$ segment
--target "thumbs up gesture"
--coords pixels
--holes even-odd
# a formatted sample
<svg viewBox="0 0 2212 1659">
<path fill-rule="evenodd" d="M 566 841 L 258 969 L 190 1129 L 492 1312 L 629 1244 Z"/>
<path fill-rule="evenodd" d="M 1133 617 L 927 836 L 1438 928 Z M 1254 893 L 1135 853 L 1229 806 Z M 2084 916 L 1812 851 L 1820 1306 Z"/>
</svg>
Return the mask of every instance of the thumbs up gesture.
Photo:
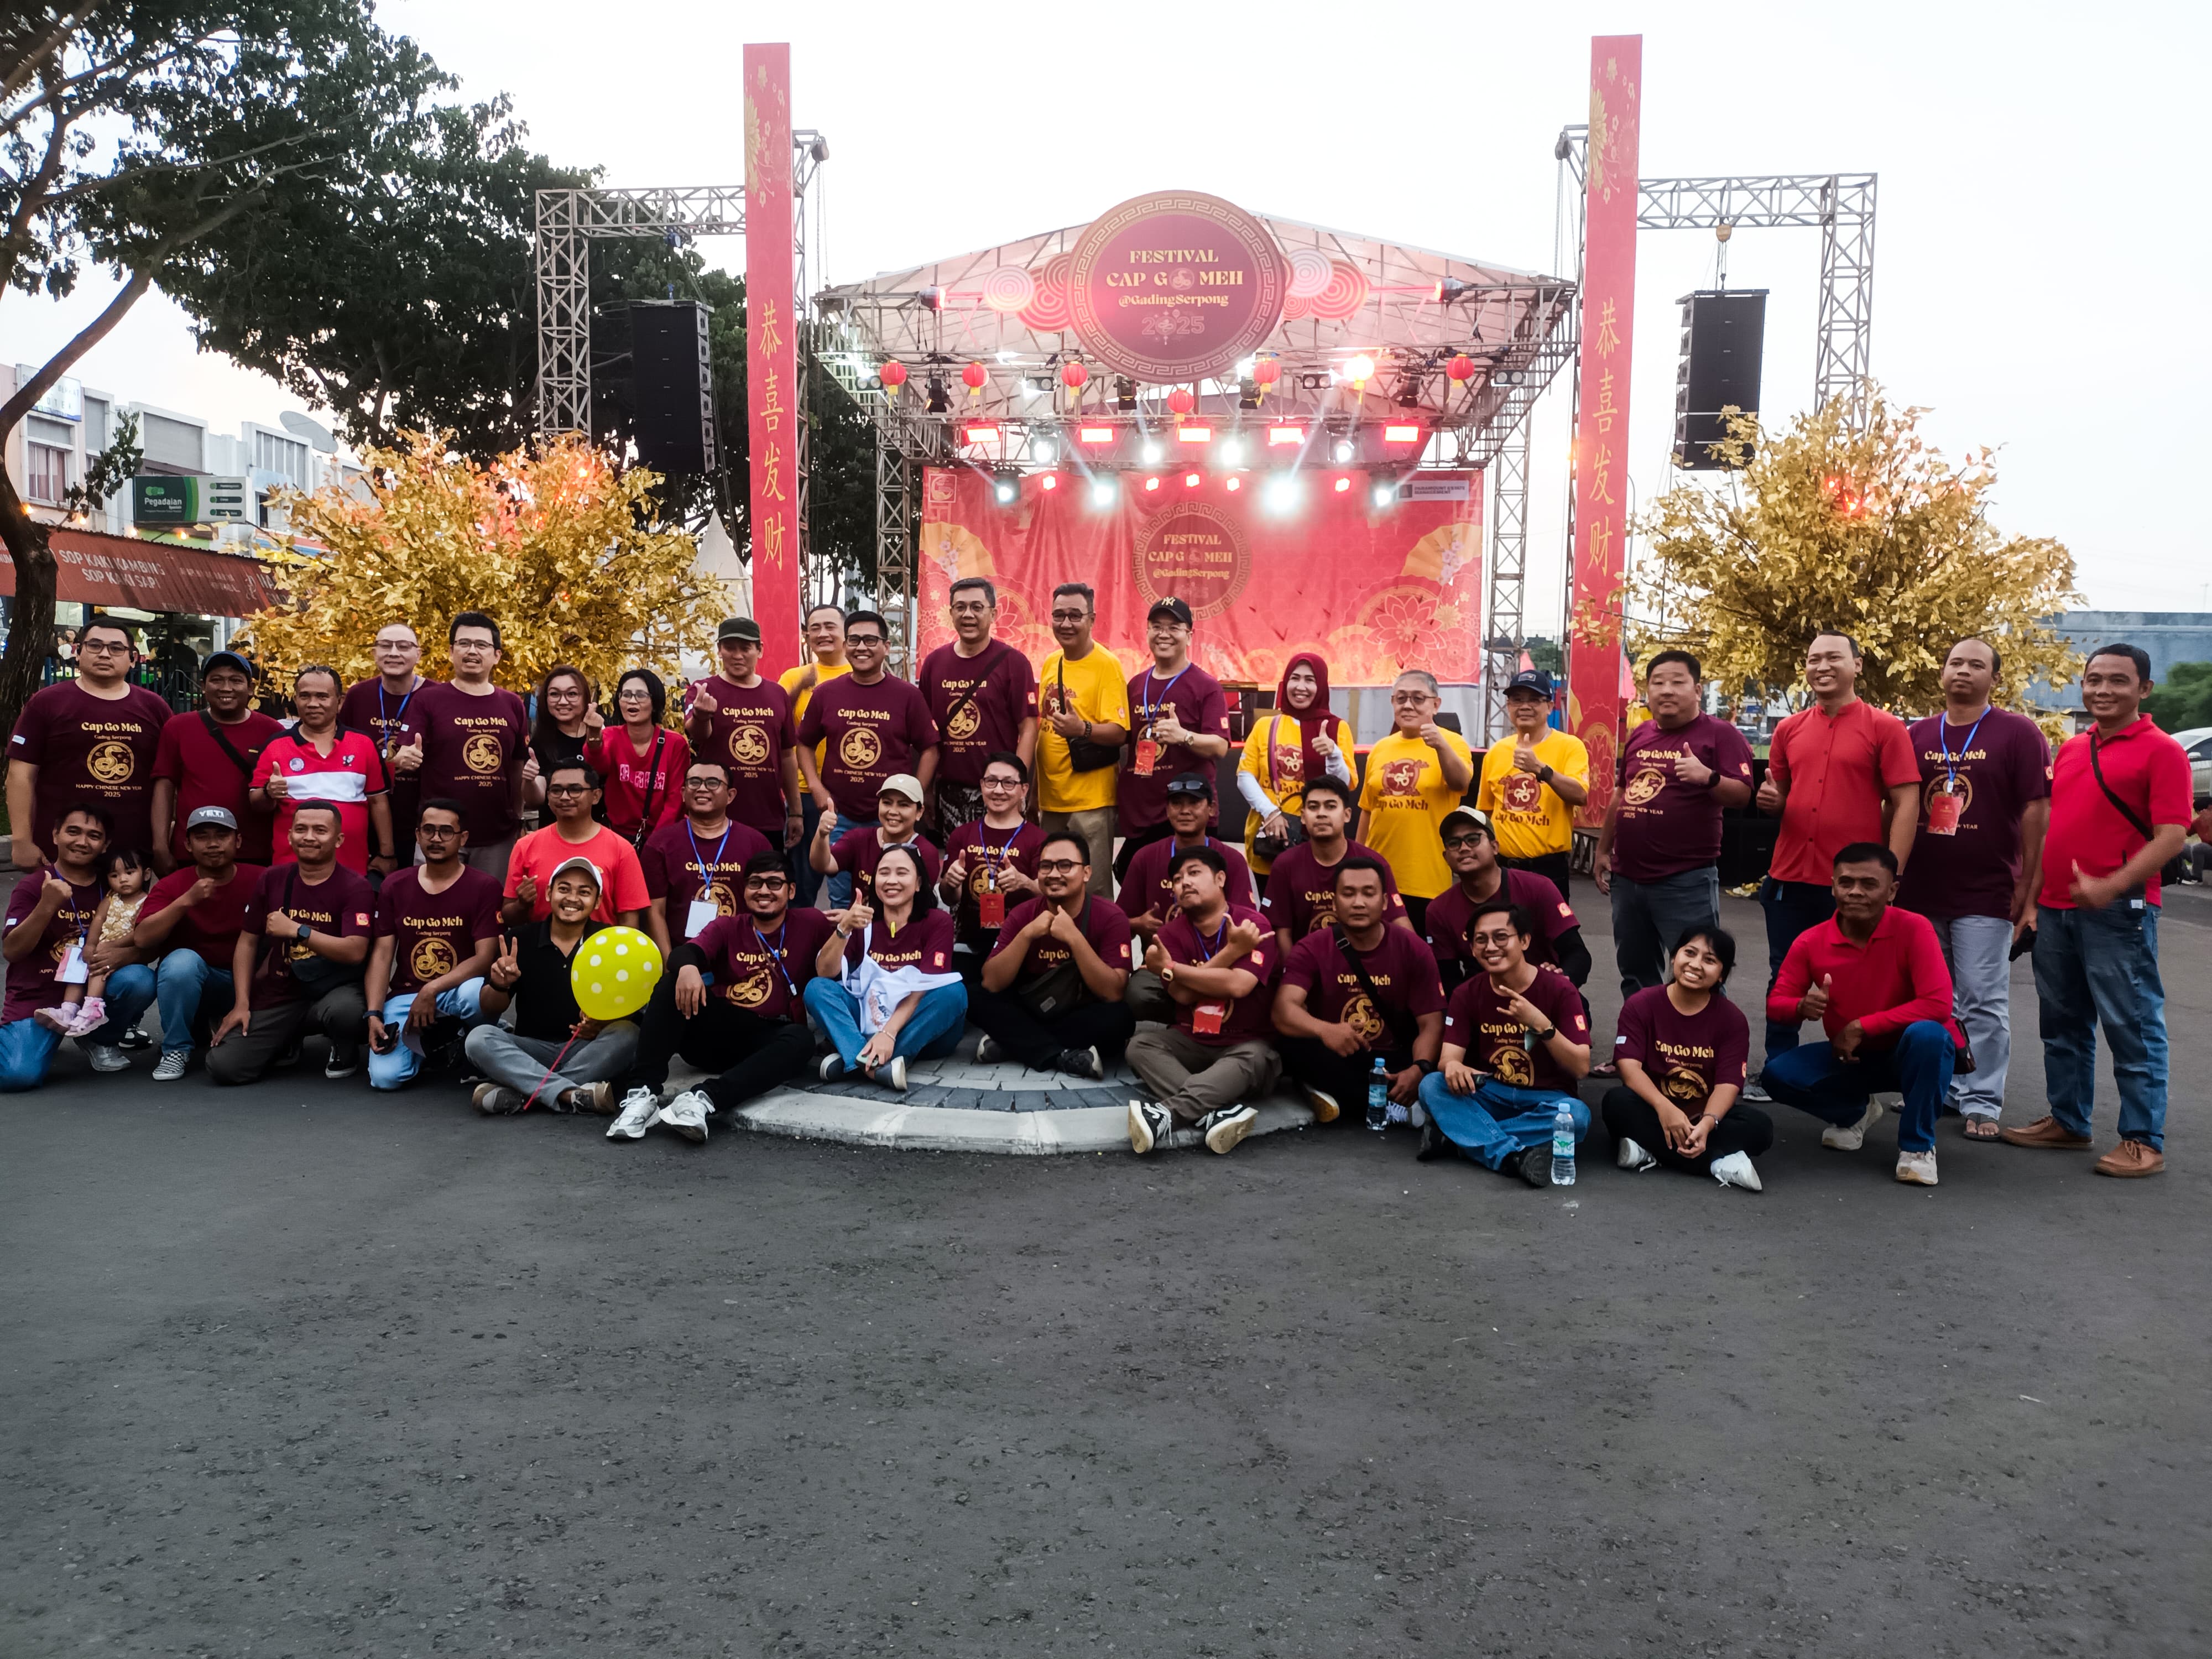
<svg viewBox="0 0 2212 1659">
<path fill-rule="evenodd" d="M 400 775 L 410 775 L 419 770 L 423 763 L 422 735 L 417 732 L 408 744 L 394 749 L 391 757 L 391 770 Z"/>
<path fill-rule="evenodd" d="M 1801 1017 L 1815 1020 L 1823 1018 L 1829 1006 L 1832 991 L 1832 975 L 1824 975 L 1819 986 L 1809 988 L 1801 997 L 1799 1004 Z"/>
</svg>

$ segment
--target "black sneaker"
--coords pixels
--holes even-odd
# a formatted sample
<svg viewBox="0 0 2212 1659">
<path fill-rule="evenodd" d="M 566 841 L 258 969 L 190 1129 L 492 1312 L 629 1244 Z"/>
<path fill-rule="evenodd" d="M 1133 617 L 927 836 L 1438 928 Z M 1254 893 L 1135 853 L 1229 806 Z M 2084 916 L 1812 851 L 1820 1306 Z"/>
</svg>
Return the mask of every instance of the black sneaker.
<svg viewBox="0 0 2212 1659">
<path fill-rule="evenodd" d="M 1257 1119 L 1257 1111 L 1249 1105 L 1237 1104 L 1205 1115 L 1195 1126 L 1210 1152 L 1224 1155 L 1231 1152 L 1250 1131 Z"/>
<path fill-rule="evenodd" d="M 1419 1142 L 1416 1155 L 1417 1161 L 1426 1163 L 1443 1158 L 1455 1149 L 1453 1145 L 1443 1133 L 1431 1117 L 1423 1124 L 1419 1135 Z"/>
<path fill-rule="evenodd" d="M 1511 1167 L 1522 1181 L 1533 1188 L 1547 1188 L 1551 1185 L 1553 1153 L 1550 1146 L 1547 1144 L 1528 1149 L 1522 1153 Z"/>
<path fill-rule="evenodd" d="M 1089 1078 L 1097 1081 L 1104 1081 L 1106 1073 L 1101 1056 L 1095 1046 L 1077 1049 L 1073 1048 L 1064 1050 L 1059 1055 L 1056 1063 L 1057 1069 L 1064 1073 Z"/>
<path fill-rule="evenodd" d="M 151 1039 L 143 1029 L 135 1024 L 124 1030 L 115 1045 L 127 1050 L 144 1049 L 151 1045 Z"/>
<path fill-rule="evenodd" d="M 1165 1145 L 1174 1130 L 1174 1121 L 1171 1114 L 1163 1106 L 1139 1098 L 1128 1101 L 1127 1123 L 1133 1152 L 1139 1155 L 1146 1155 Z"/>
<path fill-rule="evenodd" d="M 272 1062 L 272 1069 L 288 1069 L 298 1065 L 303 1056 L 303 1041 L 295 1038 Z"/>
<path fill-rule="evenodd" d="M 327 1056 L 324 1073 L 326 1079 L 337 1079 L 351 1076 L 360 1069 L 361 1055 L 359 1044 L 332 1042 Z"/>
</svg>

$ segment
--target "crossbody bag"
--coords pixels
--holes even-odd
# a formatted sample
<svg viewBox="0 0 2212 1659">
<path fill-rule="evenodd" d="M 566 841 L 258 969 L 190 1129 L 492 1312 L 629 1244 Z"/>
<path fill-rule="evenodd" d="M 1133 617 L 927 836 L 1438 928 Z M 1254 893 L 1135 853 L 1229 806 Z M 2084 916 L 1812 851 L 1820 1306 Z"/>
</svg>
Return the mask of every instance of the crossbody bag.
<svg viewBox="0 0 2212 1659">
<path fill-rule="evenodd" d="M 1072 769 L 1078 774 L 1113 768 L 1118 764 L 1119 750 L 1117 747 L 1098 744 L 1085 737 L 1065 739 L 1068 749 Z M 1065 654 L 1056 665 L 1058 690 L 1063 711 L 1073 712 L 1073 703 L 1067 694 L 1065 681 Z"/>
<path fill-rule="evenodd" d="M 1285 813 L 1285 833 L 1281 837 L 1255 831 L 1252 851 L 1256 857 L 1272 863 L 1291 848 L 1304 842 L 1308 838 L 1300 818 Z M 1280 800 L 1279 775 L 1275 760 L 1277 738 L 1281 715 L 1272 714 L 1265 744 L 1267 758 L 1267 793 L 1270 799 Z"/>
<path fill-rule="evenodd" d="M 1333 925 L 1330 930 L 1335 944 L 1351 968 L 1360 988 L 1388 1025 L 1397 1051 L 1411 1054 L 1418 1031 L 1418 1024 L 1406 1011 L 1384 1002 L 1341 926 Z"/>
</svg>

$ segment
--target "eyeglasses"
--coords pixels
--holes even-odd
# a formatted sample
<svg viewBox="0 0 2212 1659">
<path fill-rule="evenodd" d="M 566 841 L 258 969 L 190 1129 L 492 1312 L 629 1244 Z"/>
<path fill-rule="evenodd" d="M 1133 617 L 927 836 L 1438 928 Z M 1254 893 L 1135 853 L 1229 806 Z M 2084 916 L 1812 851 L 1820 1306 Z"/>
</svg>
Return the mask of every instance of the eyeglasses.
<svg viewBox="0 0 2212 1659">
<path fill-rule="evenodd" d="M 955 616 L 979 616 L 986 614 L 994 608 L 980 602 L 962 602 L 954 604 L 949 608 Z"/>
<path fill-rule="evenodd" d="M 483 652 L 496 649 L 495 642 L 489 639 L 455 639 L 451 643 L 451 648 L 455 651 L 468 652 Z"/>
<path fill-rule="evenodd" d="M 1056 875 L 1072 873 L 1084 867 L 1083 861 L 1070 860 L 1041 860 L 1038 866 L 1039 872 Z"/>
<path fill-rule="evenodd" d="M 848 647 L 863 647 L 882 645 L 885 640 L 884 635 L 875 634 L 855 635 L 848 634 L 847 640 Z"/>
<path fill-rule="evenodd" d="M 1457 850 L 1478 844 L 1487 837 L 1477 834 L 1466 834 L 1445 838 L 1442 843 L 1447 850 Z"/>
<path fill-rule="evenodd" d="M 1419 705 L 1432 701 L 1442 701 L 1434 694 L 1416 691 L 1399 692 L 1394 691 L 1391 696 L 1393 705 Z"/>
<path fill-rule="evenodd" d="M 127 654 L 134 648 L 127 643 L 103 641 L 86 641 L 80 643 L 78 648 L 80 654 Z"/>
<path fill-rule="evenodd" d="M 562 784 L 548 784 L 546 792 L 549 797 L 580 796 L 589 792 L 589 786 L 582 783 Z"/>
<path fill-rule="evenodd" d="M 1015 790 L 1022 787 L 1020 780 L 1013 776 L 986 775 L 981 781 L 981 787 L 1005 790 Z"/>
<path fill-rule="evenodd" d="M 462 833 L 460 826 L 434 825 L 425 823 L 418 824 L 416 834 L 418 840 L 441 840 L 454 837 Z"/>
<path fill-rule="evenodd" d="M 744 884 L 746 891 L 779 890 L 787 884 L 784 877 L 775 875 L 760 875 L 748 878 Z"/>
<path fill-rule="evenodd" d="M 626 688 L 618 693 L 618 700 L 623 702 L 649 702 L 651 699 L 651 693 L 643 687 Z"/>
<path fill-rule="evenodd" d="M 1050 620 L 1055 623 L 1079 623 L 1089 618 L 1092 613 L 1083 610 L 1054 610 L 1050 614 Z"/>
<path fill-rule="evenodd" d="M 722 785 L 725 781 L 718 776 L 708 775 L 685 778 L 684 787 L 687 789 L 710 789 Z"/>
</svg>

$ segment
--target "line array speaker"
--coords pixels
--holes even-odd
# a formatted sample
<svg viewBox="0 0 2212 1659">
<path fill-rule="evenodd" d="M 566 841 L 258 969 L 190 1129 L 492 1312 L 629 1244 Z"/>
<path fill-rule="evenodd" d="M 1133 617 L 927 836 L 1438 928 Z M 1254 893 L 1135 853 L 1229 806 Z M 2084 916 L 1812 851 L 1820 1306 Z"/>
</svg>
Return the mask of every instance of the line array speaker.
<svg viewBox="0 0 2212 1659">
<path fill-rule="evenodd" d="M 1681 352 L 1678 370 L 1674 453 L 1674 465 L 1686 471 L 1721 470 L 1727 465 L 1707 447 L 1728 436 L 1722 410 L 1731 406 L 1754 416 L 1759 408 L 1764 320 L 1768 290 L 1698 291 L 1681 297 Z"/>
</svg>

